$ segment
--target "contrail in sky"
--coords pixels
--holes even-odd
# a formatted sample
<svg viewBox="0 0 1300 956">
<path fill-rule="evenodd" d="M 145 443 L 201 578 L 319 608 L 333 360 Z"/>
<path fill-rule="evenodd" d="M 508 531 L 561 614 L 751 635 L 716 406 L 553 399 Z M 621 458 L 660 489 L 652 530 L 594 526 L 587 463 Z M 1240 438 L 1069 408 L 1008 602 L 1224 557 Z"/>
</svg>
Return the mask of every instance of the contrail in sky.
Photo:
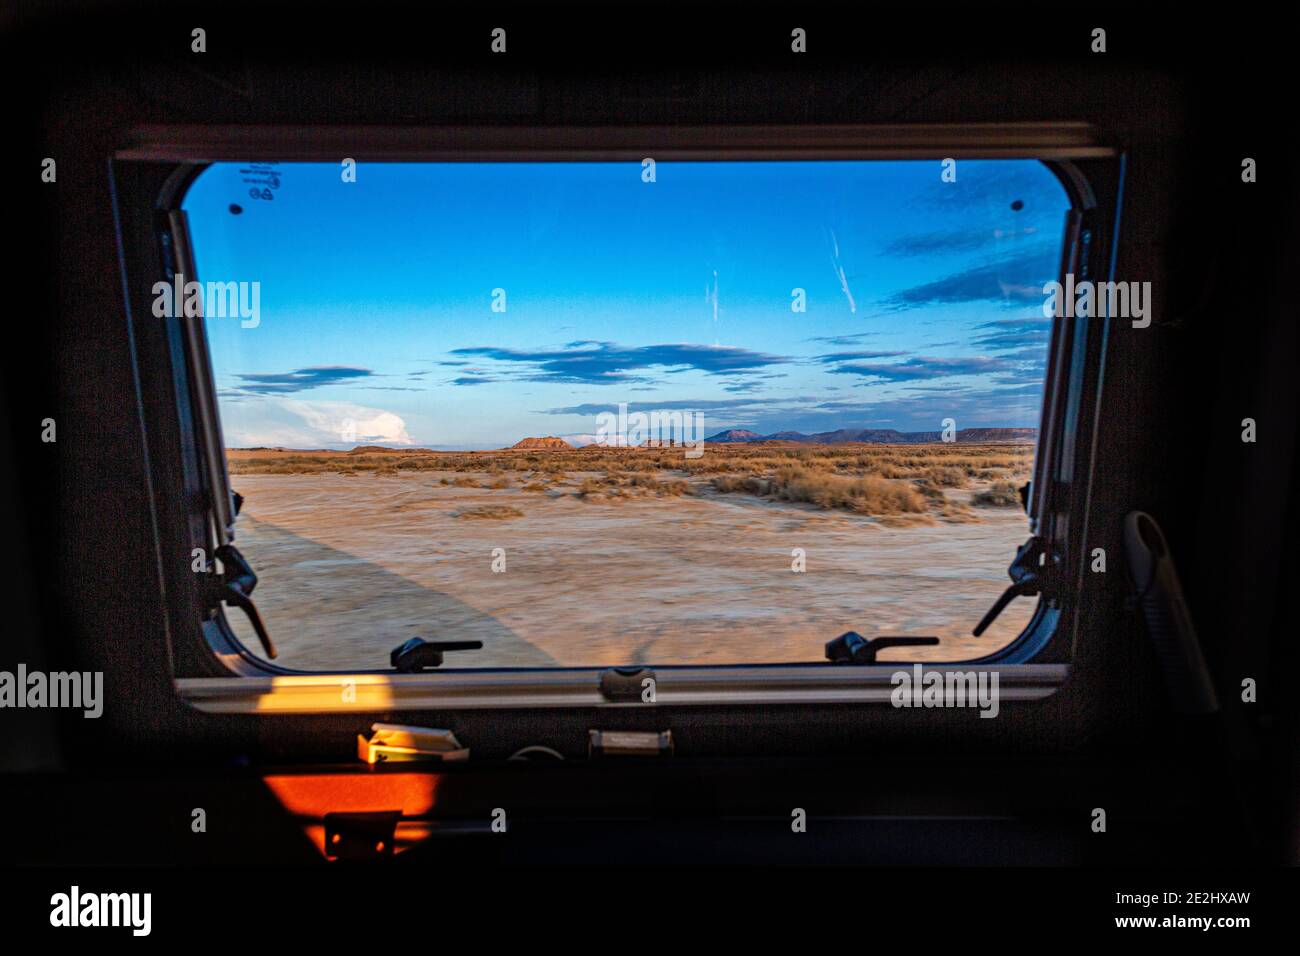
<svg viewBox="0 0 1300 956">
<path fill-rule="evenodd" d="M 851 313 L 856 315 L 856 304 L 850 289 L 845 271 L 840 262 L 840 252 L 838 242 L 834 230 L 830 230 L 830 236 L 832 247 L 832 262 L 833 270 L 847 299 Z"/>
</svg>

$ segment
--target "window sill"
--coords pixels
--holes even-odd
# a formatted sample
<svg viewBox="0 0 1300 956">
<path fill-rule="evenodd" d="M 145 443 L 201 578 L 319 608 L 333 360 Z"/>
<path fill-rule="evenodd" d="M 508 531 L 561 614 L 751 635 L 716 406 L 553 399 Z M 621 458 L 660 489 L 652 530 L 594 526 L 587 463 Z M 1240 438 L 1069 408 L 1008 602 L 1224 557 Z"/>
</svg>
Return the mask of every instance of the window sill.
<svg viewBox="0 0 1300 956">
<path fill-rule="evenodd" d="M 890 704 L 895 685 L 892 676 L 900 671 L 912 672 L 913 663 L 900 661 L 873 666 L 843 666 L 824 664 L 662 668 L 656 671 L 655 704 L 611 702 L 598 691 L 602 669 L 545 670 L 449 671 L 410 675 L 355 673 L 176 679 L 181 699 L 202 712 L 218 714 L 304 714 L 388 711 L 556 708 L 632 708 L 752 705 Z M 922 665 L 926 672 L 997 673 L 999 702 L 1042 700 L 1054 694 L 1067 680 L 1071 669 L 1066 664 L 972 665 Z"/>
</svg>

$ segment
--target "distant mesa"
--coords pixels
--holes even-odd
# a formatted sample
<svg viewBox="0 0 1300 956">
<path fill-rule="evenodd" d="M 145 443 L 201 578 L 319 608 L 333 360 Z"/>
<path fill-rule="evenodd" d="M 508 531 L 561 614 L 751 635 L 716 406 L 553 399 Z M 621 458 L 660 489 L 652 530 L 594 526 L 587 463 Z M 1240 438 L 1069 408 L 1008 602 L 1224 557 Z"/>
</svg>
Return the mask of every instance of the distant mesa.
<svg viewBox="0 0 1300 956">
<path fill-rule="evenodd" d="M 574 447 L 561 438 L 552 436 L 545 437 L 530 437 L 522 439 L 511 447 L 515 449 L 569 449 Z"/>
<path fill-rule="evenodd" d="M 727 443 L 761 441 L 766 437 L 749 430 L 741 429 L 728 429 L 704 440 L 708 442 Z M 788 434 L 798 434 L 796 433 L 784 433 Z"/>
<path fill-rule="evenodd" d="M 942 431 L 904 432 L 893 429 L 842 429 L 808 435 L 794 431 L 783 431 L 764 436 L 745 429 L 727 429 L 705 440 L 711 443 L 793 442 L 815 444 L 869 443 L 878 444 L 905 444 L 938 442 L 942 440 Z M 1037 428 L 970 428 L 957 430 L 955 437 L 958 443 L 1030 442 L 1037 439 Z"/>
</svg>

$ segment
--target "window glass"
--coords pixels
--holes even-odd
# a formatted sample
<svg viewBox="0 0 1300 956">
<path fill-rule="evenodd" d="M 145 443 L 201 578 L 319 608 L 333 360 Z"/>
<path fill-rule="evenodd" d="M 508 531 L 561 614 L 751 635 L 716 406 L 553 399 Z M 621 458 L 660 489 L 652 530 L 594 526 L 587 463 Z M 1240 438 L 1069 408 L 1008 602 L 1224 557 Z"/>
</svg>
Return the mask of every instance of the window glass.
<svg viewBox="0 0 1300 956">
<path fill-rule="evenodd" d="M 969 659 L 1003 647 L 1027 624 L 1033 602 L 1014 602 L 979 640 L 969 632 L 1007 583 L 1005 567 L 1029 532 L 1018 494 L 1031 469 L 1050 329 L 1043 286 L 1056 278 L 1068 196 L 1050 171 L 1035 160 L 636 163 L 214 164 L 197 177 L 186 198 L 218 395 L 232 485 L 244 498 L 235 540 L 260 577 L 256 599 L 286 666 L 306 669 L 387 668 L 389 650 L 410 638 L 483 641 L 482 649 L 449 653 L 444 668 L 821 661 L 825 643 L 843 633 L 938 635 L 941 645 L 889 651 L 888 659 Z M 259 646 L 239 614 L 229 620 L 251 651 Z"/>
</svg>

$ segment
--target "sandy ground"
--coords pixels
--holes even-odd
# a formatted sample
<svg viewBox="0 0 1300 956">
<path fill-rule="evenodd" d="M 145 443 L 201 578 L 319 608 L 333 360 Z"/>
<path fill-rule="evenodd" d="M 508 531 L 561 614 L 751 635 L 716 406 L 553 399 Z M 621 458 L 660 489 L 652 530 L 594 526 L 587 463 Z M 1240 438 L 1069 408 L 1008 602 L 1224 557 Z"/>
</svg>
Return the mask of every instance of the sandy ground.
<svg viewBox="0 0 1300 956">
<path fill-rule="evenodd" d="M 237 524 L 237 543 L 260 576 L 256 599 L 286 666 L 306 669 L 387 668 L 389 650 L 411 637 L 483 640 L 483 650 L 449 654 L 447 667 L 780 662 L 822 660 L 825 642 L 850 629 L 869 637 L 885 634 L 939 635 L 940 647 L 892 650 L 881 656 L 889 660 L 968 659 L 1004 646 L 1020 632 L 1032 613 L 1033 601 L 1015 601 L 980 640 L 969 632 L 1008 582 L 1005 567 L 1029 532 L 1019 509 L 977 508 L 978 522 L 889 528 L 868 517 L 734 494 L 624 500 L 585 499 L 557 489 L 546 493 L 443 486 L 440 471 L 393 474 L 240 475 L 232 483 L 247 498 Z M 457 517 L 465 510 L 488 505 L 517 508 L 523 517 L 492 519 Z M 228 616 L 249 648 L 259 646 L 240 614 Z M 793 548 L 806 551 L 806 572 L 791 571 Z M 494 548 L 505 548 L 506 571 L 492 572 Z"/>
</svg>

